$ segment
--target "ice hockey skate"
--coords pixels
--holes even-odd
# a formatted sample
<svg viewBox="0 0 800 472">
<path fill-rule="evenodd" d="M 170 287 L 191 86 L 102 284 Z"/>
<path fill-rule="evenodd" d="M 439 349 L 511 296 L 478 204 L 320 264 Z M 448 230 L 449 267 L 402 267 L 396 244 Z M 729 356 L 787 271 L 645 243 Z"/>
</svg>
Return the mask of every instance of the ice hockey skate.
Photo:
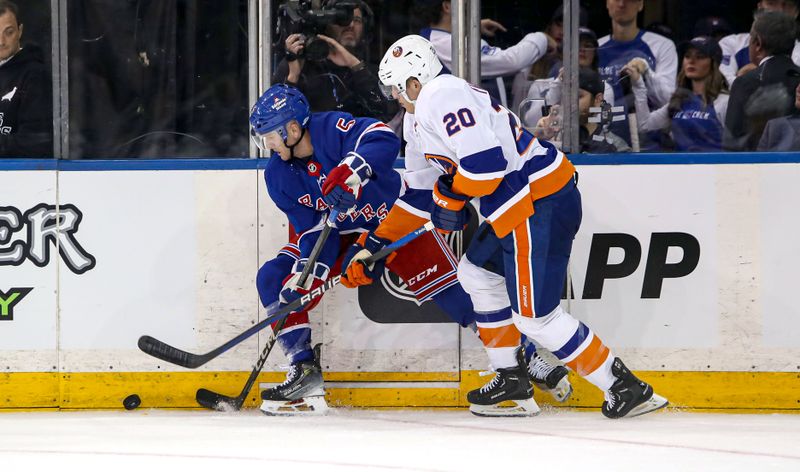
<svg viewBox="0 0 800 472">
<path fill-rule="evenodd" d="M 319 359 L 319 345 L 314 348 L 315 355 L 313 360 L 299 362 L 291 365 L 285 381 L 279 385 L 261 392 L 262 403 L 260 408 L 264 414 L 271 416 L 278 416 L 323 415 L 329 410 L 324 395 L 323 381 Z"/>
<path fill-rule="evenodd" d="M 565 402 L 570 396 L 572 392 L 572 386 L 568 378 L 568 369 L 562 365 L 555 366 L 550 364 L 536 353 L 534 353 L 528 365 L 528 371 L 531 383 L 543 391 L 549 393 L 557 402 Z"/>
<path fill-rule="evenodd" d="M 517 354 L 518 365 L 508 368 L 497 368 L 494 378 L 481 388 L 471 391 L 467 395 L 467 399 L 470 404 L 470 411 L 477 416 L 486 416 L 493 417 L 498 416 L 507 417 L 536 416 L 541 410 L 533 398 L 533 388 L 530 382 L 523 356 L 522 349 L 518 349 Z M 514 406 L 502 406 L 501 403 L 513 403 Z"/>
<path fill-rule="evenodd" d="M 667 399 L 654 393 L 653 388 L 648 384 L 640 380 L 630 372 L 619 358 L 615 358 L 612 367 L 612 373 L 617 379 L 605 395 L 605 400 L 602 406 L 602 413 L 607 417 L 613 419 L 638 416 L 665 407 L 668 403 Z"/>
</svg>

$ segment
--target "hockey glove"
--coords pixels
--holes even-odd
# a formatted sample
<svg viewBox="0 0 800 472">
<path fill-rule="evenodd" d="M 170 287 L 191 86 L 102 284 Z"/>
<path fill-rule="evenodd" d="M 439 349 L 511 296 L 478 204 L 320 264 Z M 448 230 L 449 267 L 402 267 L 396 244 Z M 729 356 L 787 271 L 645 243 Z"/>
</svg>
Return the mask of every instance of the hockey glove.
<svg viewBox="0 0 800 472">
<path fill-rule="evenodd" d="M 303 286 L 298 285 L 299 279 L 305 266 L 306 260 L 298 260 L 295 264 L 292 273 L 287 276 L 284 280 L 279 299 L 282 307 L 311 292 L 315 289 L 322 286 L 327 278 L 329 273 L 329 268 L 322 263 L 316 263 L 313 271 L 308 276 Z M 293 313 L 310 310 L 322 299 L 319 297 L 314 300 L 307 303 Z"/>
<path fill-rule="evenodd" d="M 468 221 L 469 214 L 465 204 L 472 198 L 469 196 L 458 194 L 452 191 L 453 175 L 442 175 L 435 184 L 433 190 L 433 203 L 431 211 L 431 220 L 436 228 L 442 233 L 446 233 L 463 230 Z"/>
<path fill-rule="evenodd" d="M 385 266 L 396 254 L 394 253 L 390 254 L 388 258 L 377 261 L 369 266 L 365 265 L 364 260 L 382 249 L 392 241 L 375 236 L 374 233 L 364 233 L 357 242 L 350 247 L 345 255 L 342 263 L 342 267 L 346 267 L 341 281 L 343 285 L 349 288 L 354 288 L 363 285 L 369 285 L 383 274 Z"/>
<path fill-rule="evenodd" d="M 356 201 L 360 196 L 363 187 L 372 175 L 372 170 L 368 163 L 359 155 L 351 151 L 328 175 L 321 188 L 324 200 L 330 207 L 346 215 L 356 209 Z"/>
</svg>

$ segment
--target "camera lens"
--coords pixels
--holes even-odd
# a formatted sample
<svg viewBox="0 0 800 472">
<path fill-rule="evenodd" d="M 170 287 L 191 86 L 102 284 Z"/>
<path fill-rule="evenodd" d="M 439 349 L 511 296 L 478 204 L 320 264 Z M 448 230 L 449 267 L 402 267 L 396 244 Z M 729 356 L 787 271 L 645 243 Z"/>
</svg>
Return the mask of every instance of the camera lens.
<svg viewBox="0 0 800 472">
<path fill-rule="evenodd" d="M 311 36 L 306 42 L 304 49 L 304 54 L 306 59 L 312 61 L 321 61 L 328 57 L 329 51 L 329 45 L 324 40 L 320 39 L 316 36 Z"/>
</svg>

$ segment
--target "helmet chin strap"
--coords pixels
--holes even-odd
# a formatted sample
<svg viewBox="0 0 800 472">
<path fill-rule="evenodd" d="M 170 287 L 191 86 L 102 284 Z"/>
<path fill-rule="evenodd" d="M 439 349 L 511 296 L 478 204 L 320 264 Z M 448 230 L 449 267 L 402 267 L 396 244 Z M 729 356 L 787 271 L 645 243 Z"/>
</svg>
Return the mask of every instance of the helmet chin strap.
<svg viewBox="0 0 800 472">
<path fill-rule="evenodd" d="M 408 102 L 413 105 L 415 105 L 416 100 L 411 100 L 407 94 L 407 91 L 403 91 L 402 93 L 401 91 L 401 96 Z"/>
<path fill-rule="evenodd" d="M 306 128 L 302 128 L 301 135 L 298 139 L 293 145 L 289 145 L 285 140 L 284 143 L 290 151 L 290 160 L 295 158 L 294 152 L 294 148 L 301 142 L 306 132 Z"/>
</svg>

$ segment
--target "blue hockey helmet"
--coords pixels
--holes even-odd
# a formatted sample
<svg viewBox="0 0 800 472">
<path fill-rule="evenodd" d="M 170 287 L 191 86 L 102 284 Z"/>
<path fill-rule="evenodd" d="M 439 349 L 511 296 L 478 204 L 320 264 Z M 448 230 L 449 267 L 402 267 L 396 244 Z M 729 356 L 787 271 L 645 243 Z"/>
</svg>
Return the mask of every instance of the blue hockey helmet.
<svg viewBox="0 0 800 472">
<path fill-rule="evenodd" d="M 249 120 L 251 125 L 251 136 L 261 148 L 261 140 L 256 138 L 276 130 L 285 142 L 288 135 L 286 127 L 290 121 L 296 121 L 304 130 L 308 125 L 311 115 L 309 101 L 297 88 L 284 84 L 277 84 L 272 86 L 263 93 L 252 108 Z"/>
</svg>

